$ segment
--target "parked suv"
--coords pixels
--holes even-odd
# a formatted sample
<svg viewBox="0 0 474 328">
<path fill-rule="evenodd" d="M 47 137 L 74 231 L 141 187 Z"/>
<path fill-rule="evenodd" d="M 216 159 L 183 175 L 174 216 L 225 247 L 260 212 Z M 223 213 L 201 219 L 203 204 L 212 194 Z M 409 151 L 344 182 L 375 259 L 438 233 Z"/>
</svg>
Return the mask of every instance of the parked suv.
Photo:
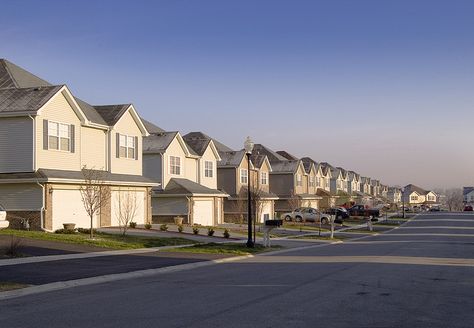
<svg viewBox="0 0 474 328">
<path fill-rule="evenodd" d="M 334 208 L 330 208 L 325 210 L 324 213 L 330 215 L 335 215 L 335 223 L 342 224 L 344 220 L 349 218 L 350 217 L 349 214 L 345 208 L 340 207 L 336 207 Z"/>
<path fill-rule="evenodd" d="M 464 207 L 464 211 L 473 211 L 473 207 L 471 205 L 467 205 Z"/>
<path fill-rule="evenodd" d="M 308 207 L 304 207 L 293 210 L 295 211 L 282 214 L 280 217 L 286 221 L 307 222 L 320 222 L 320 219 L 322 224 L 329 224 L 329 217 L 326 213 L 322 213 L 318 210 L 314 208 Z"/>
</svg>

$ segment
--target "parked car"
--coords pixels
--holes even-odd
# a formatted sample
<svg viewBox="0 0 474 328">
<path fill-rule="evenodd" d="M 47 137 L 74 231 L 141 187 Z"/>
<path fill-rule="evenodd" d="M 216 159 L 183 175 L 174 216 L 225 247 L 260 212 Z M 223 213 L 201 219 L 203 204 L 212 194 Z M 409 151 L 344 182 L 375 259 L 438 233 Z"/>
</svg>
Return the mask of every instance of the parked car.
<svg viewBox="0 0 474 328">
<path fill-rule="evenodd" d="M 355 205 L 348 209 L 347 210 L 350 216 L 359 216 L 366 217 L 371 219 L 375 218 L 380 217 L 380 210 L 378 209 L 373 209 L 367 208 L 363 205 Z"/>
<path fill-rule="evenodd" d="M 344 220 L 349 218 L 350 217 L 349 214 L 345 208 L 341 207 L 335 207 L 333 208 L 325 209 L 324 214 L 333 215 L 335 215 L 335 223 L 342 224 Z"/>
<path fill-rule="evenodd" d="M 431 212 L 437 212 L 441 211 L 441 210 L 440 206 L 433 206 L 428 210 Z"/>
<path fill-rule="evenodd" d="M 469 205 L 467 205 L 464 207 L 464 211 L 473 211 L 473 206 Z"/>
<path fill-rule="evenodd" d="M 307 207 L 303 207 L 294 210 L 294 211 L 282 214 L 280 217 L 286 221 L 307 222 L 320 222 L 320 219 L 322 224 L 326 224 L 330 223 L 328 214 L 322 213 L 315 208 Z"/>
</svg>

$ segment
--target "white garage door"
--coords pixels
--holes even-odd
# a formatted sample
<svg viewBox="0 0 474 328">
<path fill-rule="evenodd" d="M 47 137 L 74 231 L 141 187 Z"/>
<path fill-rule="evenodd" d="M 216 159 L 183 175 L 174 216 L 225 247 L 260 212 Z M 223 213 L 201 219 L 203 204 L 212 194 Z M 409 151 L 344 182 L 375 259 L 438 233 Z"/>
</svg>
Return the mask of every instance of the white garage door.
<svg viewBox="0 0 474 328">
<path fill-rule="evenodd" d="M 63 228 L 63 223 L 75 223 L 77 228 L 90 228 L 90 219 L 86 212 L 83 204 L 81 195 L 79 190 L 54 190 L 52 196 L 52 216 L 53 230 L 55 230 Z M 97 216 L 94 220 L 94 227 L 98 226 Z"/>
<path fill-rule="evenodd" d="M 125 212 L 134 213 L 132 221 L 141 224 L 145 224 L 145 214 L 144 201 L 145 193 L 140 191 L 112 191 L 111 196 L 111 226 L 119 226 L 119 215 L 120 211 Z"/>
<path fill-rule="evenodd" d="M 211 200 L 196 200 L 194 201 L 193 212 L 193 223 L 208 226 L 212 226 L 214 225 L 213 218 L 213 214 L 214 210 L 213 205 L 213 201 Z"/>
<path fill-rule="evenodd" d="M 263 220 L 273 219 L 273 216 L 271 202 L 263 202 L 262 207 L 261 216 L 259 221 L 257 221 L 261 223 L 265 221 Z"/>
</svg>

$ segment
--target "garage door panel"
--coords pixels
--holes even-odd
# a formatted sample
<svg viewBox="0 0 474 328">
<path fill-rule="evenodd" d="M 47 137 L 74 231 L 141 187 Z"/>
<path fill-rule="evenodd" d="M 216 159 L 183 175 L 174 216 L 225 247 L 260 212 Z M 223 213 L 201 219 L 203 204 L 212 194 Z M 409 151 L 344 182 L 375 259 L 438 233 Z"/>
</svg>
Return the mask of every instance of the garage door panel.
<svg viewBox="0 0 474 328">
<path fill-rule="evenodd" d="M 193 212 L 193 220 L 195 224 L 199 224 L 207 226 L 211 226 L 214 225 L 213 215 L 214 211 L 213 202 L 212 200 L 196 200 L 194 201 Z"/>
<path fill-rule="evenodd" d="M 75 223 L 76 228 L 90 228 L 90 219 L 84 207 L 81 195 L 79 190 L 60 190 L 54 189 L 52 197 L 52 212 L 53 230 L 55 230 L 63 228 L 63 223 Z M 96 215 L 93 221 L 94 227 L 98 227 L 98 219 Z"/>
<path fill-rule="evenodd" d="M 111 191 L 111 226 L 120 226 L 119 214 L 121 210 L 123 211 L 127 209 L 133 210 L 135 208 L 135 213 L 134 217 L 132 221 L 141 224 L 145 224 L 145 209 L 144 205 L 145 193 L 141 191 Z M 122 203 L 122 206 L 119 204 Z"/>
</svg>

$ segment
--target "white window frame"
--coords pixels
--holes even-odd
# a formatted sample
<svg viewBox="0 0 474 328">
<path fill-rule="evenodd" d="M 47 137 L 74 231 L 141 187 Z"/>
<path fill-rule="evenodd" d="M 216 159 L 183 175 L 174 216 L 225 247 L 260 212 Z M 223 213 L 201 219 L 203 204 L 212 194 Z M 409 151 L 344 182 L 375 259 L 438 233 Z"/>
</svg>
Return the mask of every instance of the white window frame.
<svg viewBox="0 0 474 328">
<path fill-rule="evenodd" d="M 300 174 L 296 174 L 296 186 L 302 186 L 302 175 Z"/>
<path fill-rule="evenodd" d="M 260 172 L 260 181 L 261 185 L 267 185 L 268 183 L 268 173 L 266 172 Z"/>
<path fill-rule="evenodd" d="M 177 156 L 169 156 L 169 173 L 172 175 L 181 175 L 181 157 Z"/>
<path fill-rule="evenodd" d="M 247 185 L 248 183 L 248 170 L 244 168 L 241 168 L 240 171 L 240 183 L 244 185 Z"/>
<path fill-rule="evenodd" d="M 135 138 L 136 137 L 123 134 L 119 134 L 119 158 L 135 159 L 136 149 L 137 145 L 135 145 Z M 121 154 L 122 148 L 126 149 L 125 150 L 125 155 Z"/>
<path fill-rule="evenodd" d="M 204 176 L 208 178 L 213 178 L 214 174 L 214 170 L 213 168 L 214 166 L 212 161 L 205 161 L 204 164 Z"/>
<path fill-rule="evenodd" d="M 48 150 L 52 150 L 66 152 L 71 152 L 71 125 L 69 124 L 59 122 L 55 121 L 49 121 L 48 119 Z M 57 138 L 57 148 L 55 148 L 51 147 L 50 138 L 52 138 L 50 137 Z M 62 149 L 61 144 L 62 146 L 61 139 L 67 139 L 68 141 L 68 149 Z M 63 132 L 64 131 L 60 128 L 65 127 L 67 128 L 67 136 L 63 136 L 61 132 Z M 52 130 L 52 125 L 56 125 L 56 135 L 52 134 L 53 128 Z"/>
<path fill-rule="evenodd" d="M 315 178 L 314 176 L 310 176 L 309 179 L 309 187 L 315 187 L 315 181 L 314 177 Z"/>
</svg>

